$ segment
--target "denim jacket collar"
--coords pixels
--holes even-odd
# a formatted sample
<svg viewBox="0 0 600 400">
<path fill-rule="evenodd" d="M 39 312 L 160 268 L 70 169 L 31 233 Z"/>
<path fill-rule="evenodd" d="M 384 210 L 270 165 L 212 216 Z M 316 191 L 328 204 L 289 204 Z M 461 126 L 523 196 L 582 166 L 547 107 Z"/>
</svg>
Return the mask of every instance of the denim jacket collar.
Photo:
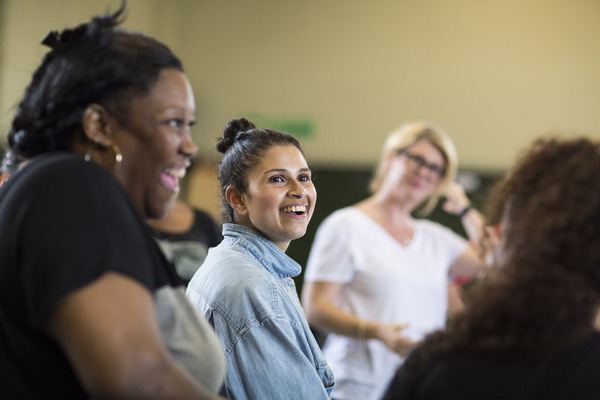
<svg viewBox="0 0 600 400">
<path fill-rule="evenodd" d="M 301 266 L 291 258 L 271 241 L 255 230 L 238 224 L 223 224 L 223 232 L 224 240 L 231 244 L 236 244 L 244 248 L 253 255 L 270 274 L 279 279 L 283 278 L 296 277 L 301 273 Z"/>
</svg>

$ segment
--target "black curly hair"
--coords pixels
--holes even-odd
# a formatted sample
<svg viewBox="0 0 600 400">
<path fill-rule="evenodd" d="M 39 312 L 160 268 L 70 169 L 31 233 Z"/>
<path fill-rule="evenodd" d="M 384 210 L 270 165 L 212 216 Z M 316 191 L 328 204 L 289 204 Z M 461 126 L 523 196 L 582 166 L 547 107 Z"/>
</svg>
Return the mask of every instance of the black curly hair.
<svg viewBox="0 0 600 400">
<path fill-rule="evenodd" d="M 89 22 L 70 29 L 53 33 L 42 42 L 52 48 L 35 72 L 16 111 L 8 136 L 8 146 L 16 156 L 28 159 L 47 151 L 71 151 L 77 133 L 81 131 L 82 112 L 86 106 L 92 103 L 102 104 L 122 125 L 127 126 L 128 104 L 132 97 L 147 94 L 156 82 L 162 69 L 171 68 L 183 71 L 182 64 L 167 46 L 144 34 L 116 28 L 123 22 L 126 5 L 125 0 L 116 12 L 96 17 Z"/>
</svg>

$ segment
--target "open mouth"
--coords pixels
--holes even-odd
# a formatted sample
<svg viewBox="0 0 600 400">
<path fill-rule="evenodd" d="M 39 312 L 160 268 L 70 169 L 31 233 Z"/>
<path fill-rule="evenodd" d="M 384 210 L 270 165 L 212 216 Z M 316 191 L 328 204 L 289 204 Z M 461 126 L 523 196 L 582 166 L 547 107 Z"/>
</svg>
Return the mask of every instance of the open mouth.
<svg viewBox="0 0 600 400">
<path fill-rule="evenodd" d="M 282 212 L 288 214 L 301 215 L 305 214 L 307 210 L 307 206 L 288 206 L 290 207 L 285 207 L 279 210 Z"/>
<path fill-rule="evenodd" d="M 179 167 L 177 168 L 169 168 L 164 170 L 161 174 L 161 179 L 165 185 L 175 191 L 179 191 L 179 179 L 182 179 L 186 173 L 186 169 L 183 167 Z"/>
</svg>

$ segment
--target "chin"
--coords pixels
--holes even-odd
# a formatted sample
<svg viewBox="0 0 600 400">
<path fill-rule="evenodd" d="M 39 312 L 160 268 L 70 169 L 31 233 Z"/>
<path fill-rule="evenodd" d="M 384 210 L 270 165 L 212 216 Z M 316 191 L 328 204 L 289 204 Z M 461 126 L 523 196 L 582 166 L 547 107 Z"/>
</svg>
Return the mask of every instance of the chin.
<svg viewBox="0 0 600 400">
<path fill-rule="evenodd" d="M 291 233 L 290 236 L 290 240 L 293 240 L 298 239 L 302 237 L 306 234 L 306 229 L 303 230 L 298 232 Z"/>
<path fill-rule="evenodd" d="M 147 211 L 146 219 L 160 220 L 163 219 L 168 216 L 172 207 L 173 202 L 172 200 L 160 207 L 155 207 Z"/>
</svg>

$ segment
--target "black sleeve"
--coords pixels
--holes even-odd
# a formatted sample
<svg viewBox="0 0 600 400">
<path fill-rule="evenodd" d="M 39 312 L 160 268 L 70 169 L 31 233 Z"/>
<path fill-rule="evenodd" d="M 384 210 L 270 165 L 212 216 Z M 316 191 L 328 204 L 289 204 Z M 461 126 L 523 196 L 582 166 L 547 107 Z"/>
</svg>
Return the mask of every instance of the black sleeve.
<svg viewBox="0 0 600 400">
<path fill-rule="evenodd" d="M 59 298 L 92 282 L 108 270 L 121 272 L 139 281 L 151 290 L 155 284 L 152 269 L 152 261 L 143 227 L 143 222 L 114 178 L 97 164 L 71 158 L 64 162 L 55 163 L 33 175 L 27 186 L 30 191 L 22 207 L 23 216 L 19 225 L 19 261 L 21 277 L 26 294 L 27 310 L 34 324 L 42 327 Z M 44 166 L 37 165 L 38 170 Z"/>
</svg>

